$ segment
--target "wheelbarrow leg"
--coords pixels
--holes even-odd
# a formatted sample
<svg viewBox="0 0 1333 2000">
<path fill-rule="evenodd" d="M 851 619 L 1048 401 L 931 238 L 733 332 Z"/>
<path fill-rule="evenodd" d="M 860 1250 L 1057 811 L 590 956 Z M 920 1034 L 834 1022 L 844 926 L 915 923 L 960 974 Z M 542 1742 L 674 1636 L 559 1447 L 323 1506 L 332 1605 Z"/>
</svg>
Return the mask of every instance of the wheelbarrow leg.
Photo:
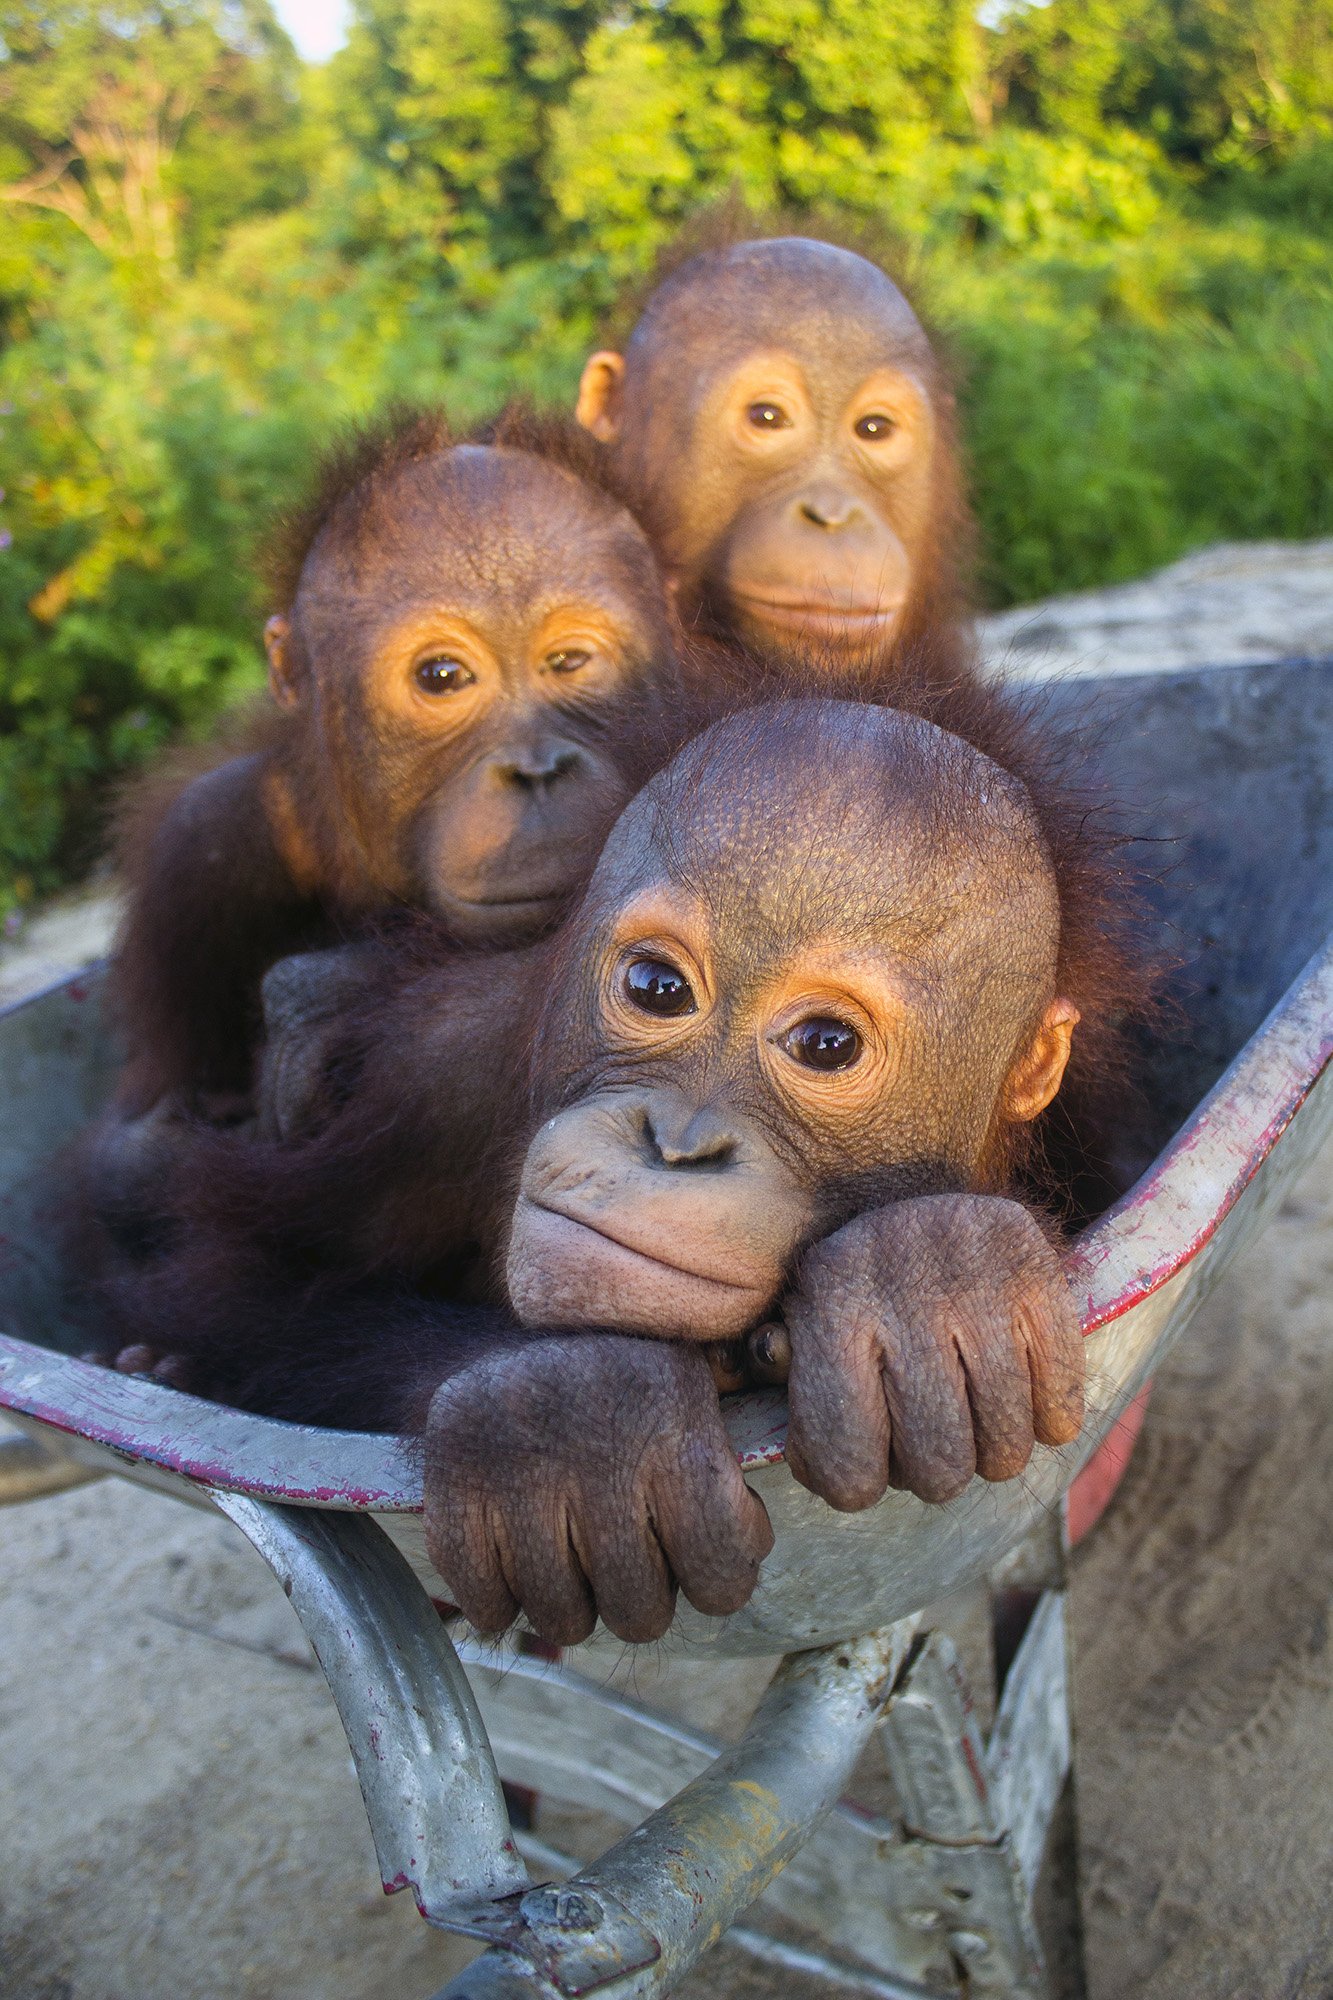
<svg viewBox="0 0 1333 2000">
<path fill-rule="evenodd" d="M 925 1635 L 878 1733 L 903 1817 L 906 1848 L 924 1887 L 922 1918 L 933 1915 L 935 1931 L 953 1962 L 970 2000 L 1046 2000 L 1048 1987 L 1019 1848 L 1001 1797 L 1006 1788 L 983 1746 L 950 1639 L 934 1632 Z M 1054 1596 L 1042 1604 L 1043 1627 L 1033 1634 L 1044 1676 L 1050 1675 L 1050 1655 L 1062 1648 L 1061 1603 Z M 1035 1799 L 1029 1817 L 1039 1857 L 1046 1816 Z M 1056 1795 L 1066 1766 L 1057 1748 Z M 1003 1706 L 990 1750 L 1000 1749 Z"/>
<path fill-rule="evenodd" d="M 990 1740 L 983 1746 L 950 1640 L 932 1632 L 910 1646 L 874 1733 L 893 1778 L 899 1812 L 891 1819 L 837 1804 L 767 1889 L 754 1915 L 788 1918 L 819 1942 L 803 1950 L 748 1924 L 730 1932 L 728 1942 L 783 1972 L 822 1978 L 832 1994 L 1047 1996 L 1080 2000 L 1076 1925 L 1066 1922 L 1047 1972 L 1031 1907 L 1046 1852 L 1071 1763 L 1063 1596 L 1040 1586 L 1047 1573 L 1046 1551 L 1028 1549 L 1002 1580 L 1000 1603 L 1008 1624 L 1007 1671 Z M 658 1716 L 564 1665 L 513 1658 L 501 1669 L 474 1648 L 464 1647 L 469 1669 L 502 1773 L 530 1781 L 539 1793 L 635 1822 L 715 1763 L 723 1746 L 677 1722 Z M 542 1871 L 590 1882 L 596 1874 L 520 1832 L 519 1846 Z M 546 1994 L 534 1974 L 515 1975 L 504 1991 Z M 678 1975 L 667 1968 L 656 1984 L 630 1982 L 627 1992 L 667 1991 Z M 633 1910 L 652 1929 L 655 1920 L 638 1901 Z M 603 1976 L 615 1988 L 622 1967 Z"/>
<path fill-rule="evenodd" d="M 423 1917 L 444 1927 L 473 1931 L 472 1914 L 529 1888 L 531 1879 L 515 1847 L 491 1749 L 466 1676 L 432 1602 L 384 1531 L 365 1514 L 286 1506 L 214 1490 L 210 1496 L 264 1557 L 290 1600 L 328 1680 L 353 1756 L 387 1892 L 410 1887 Z"/>
<path fill-rule="evenodd" d="M 1052 1512 L 1005 1558 L 991 1579 L 999 1700 L 987 1752 L 987 1773 L 995 1822 L 1006 1829 L 1024 1888 L 1037 1913 L 1048 1960 L 1048 1987 L 1057 2000 L 1086 2000 L 1079 1870 L 1073 1681 L 1068 1622 L 1068 1527 L 1066 1504 Z"/>
<path fill-rule="evenodd" d="M 648 1717 L 635 1785 L 641 1797 L 654 1785 L 654 1750 L 691 1779 L 630 1834 L 560 1887 L 533 1885 L 516 1848 L 486 1727 L 457 1654 L 427 1594 L 379 1526 L 363 1514 L 290 1507 L 214 1491 L 211 1497 L 261 1552 L 288 1594 L 328 1678 L 354 1757 L 387 1890 L 409 1887 L 428 1921 L 492 1946 L 436 2000 L 563 2000 L 604 1991 L 607 2000 L 653 2000 L 668 1993 L 756 1898 L 812 1929 L 833 1954 L 828 1959 L 745 1927 L 731 1941 L 783 1972 L 825 1976 L 831 1988 L 891 1999 L 929 1992 L 1030 2000 L 1049 1995 L 1029 1899 L 1069 1759 L 1062 1594 L 1042 1592 L 1014 1660 L 988 1747 L 983 1750 L 948 1640 L 935 1633 L 916 1640 L 916 1620 L 783 1662 L 743 1739 L 706 1762 L 715 1745 Z M 837 1804 L 861 1752 L 877 1729 L 903 1813 L 898 1827 Z M 588 1702 L 588 1683 L 542 1662 L 547 1725 L 558 1728 L 561 1703 Z M 564 1873 L 563 1857 L 528 1841 L 539 1867 Z M 619 1727 L 635 1721 L 627 1704 L 615 1700 Z"/>
</svg>

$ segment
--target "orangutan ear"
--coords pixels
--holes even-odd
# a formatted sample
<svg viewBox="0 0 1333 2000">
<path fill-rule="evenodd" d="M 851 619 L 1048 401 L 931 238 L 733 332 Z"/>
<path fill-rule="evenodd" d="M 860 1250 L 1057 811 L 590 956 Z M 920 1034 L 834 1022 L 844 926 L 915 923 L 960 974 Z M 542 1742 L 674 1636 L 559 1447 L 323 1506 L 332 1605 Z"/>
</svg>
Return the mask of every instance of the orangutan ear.
<svg viewBox="0 0 1333 2000">
<path fill-rule="evenodd" d="M 625 372 L 625 359 L 617 352 L 602 349 L 591 355 L 582 372 L 575 412 L 577 421 L 603 443 L 612 443 L 619 434 L 622 390 Z"/>
<path fill-rule="evenodd" d="M 1000 1114 L 1013 1122 L 1028 1122 L 1037 1117 L 1057 1095 L 1069 1058 L 1073 1033 L 1080 1019 L 1079 1010 L 1068 1000 L 1058 998 L 1049 1005 L 1029 1047 L 1010 1071 L 1001 1092 Z"/>
<path fill-rule="evenodd" d="M 291 709 L 300 702 L 300 687 L 292 669 L 290 654 L 290 622 L 285 616 L 276 615 L 269 618 L 264 628 L 264 639 L 269 668 L 269 687 L 274 700 L 279 706 Z"/>
</svg>

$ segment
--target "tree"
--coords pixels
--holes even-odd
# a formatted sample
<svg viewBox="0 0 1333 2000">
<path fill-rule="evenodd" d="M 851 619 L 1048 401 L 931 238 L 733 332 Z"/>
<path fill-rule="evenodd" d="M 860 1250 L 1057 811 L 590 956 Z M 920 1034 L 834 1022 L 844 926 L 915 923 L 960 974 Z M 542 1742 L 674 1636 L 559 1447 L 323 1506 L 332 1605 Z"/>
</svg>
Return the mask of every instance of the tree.
<svg viewBox="0 0 1333 2000">
<path fill-rule="evenodd" d="M 127 268 L 146 303 L 154 302 L 179 269 L 184 196 L 193 196 L 191 222 L 195 244 L 273 195 L 273 148 L 291 166 L 297 116 L 294 53 L 264 0 L 59 0 L 0 0 L 0 140 L 18 169 L 0 191 L 0 201 L 60 214 L 112 263 Z M 288 179 L 283 198 L 300 195 Z"/>
<path fill-rule="evenodd" d="M 997 62 L 1006 75 L 1009 108 L 1014 115 L 1045 130 L 1095 138 L 1108 124 L 1150 134 L 1173 159 L 1204 173 L 1283 153 L 1312 132 L 1333 132 L 1333 11 L 1326 0 L 1048 0 L 1024 0 L 1005 14 L 997 35 Z"/>
<path fill-rule="evenodd" d="M 689 208 L 733 185 L 758 206 L 840 206 L 881 216 L 909 162 L 938 133 L 969 135 L 989 116 L 982 37 L 966 0 L 718 0 L 674 0 L 669 7 L 633 0 L 605 17 L 586 47 L 584 72 L 553 117 L 552 191 L 563 220 L 632 258 L 645 253 Z"/>
<path fill-rule="evenodd" d="M 546 180 L 549 117 L 581 70 L 584 46 L 604 9 L 592 0 L 375 0 L 359 0 L 348 43 L 329 68 L 334 120 L 360 170 L 367 236 L 378 235 L 386 221 L 393 236 L 431 242 L 447 257 L 456 246 L 482 245 L 499 262 L 544 250 L 552 211 Z"/>
</svg>

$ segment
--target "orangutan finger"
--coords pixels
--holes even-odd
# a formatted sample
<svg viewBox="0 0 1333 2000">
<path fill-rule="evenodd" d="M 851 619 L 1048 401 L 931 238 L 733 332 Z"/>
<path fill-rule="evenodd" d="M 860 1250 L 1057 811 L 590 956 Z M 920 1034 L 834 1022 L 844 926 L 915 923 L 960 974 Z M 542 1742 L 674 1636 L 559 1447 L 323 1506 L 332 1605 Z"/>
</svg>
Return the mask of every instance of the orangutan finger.
<svg viewBox="0 0 1333 2000">
<path fill-rule="evenodd" d="M 682 1591 L 693 1606 L 707 1615 L 724 1616 L 741 1609 L 754 1592 L 761 1565 L 773 1547 L 773 1532 L 765 1506 L 746 1484 L 725 1435 L 713 1440 L 695 1436 L 688 1442 L 683 1469 L 689 1477 L 666 1476 L 655 1483 L 655 1526 Z"/>
<path fill-rule="evenodd" d="M 792 1353 L 789 1381 L 789 1414 L 786 1460 L 795 1478 L 837 1510 L 852 1512 L 871 1506 L 883 1496 L 889 1483 L 891 1423 L 880 1366 L 880 1347 L 876 1328 L 867 1323 L 863 1312 L 854 1323 L 844 1320 L 835 1339 L 804 1301 L 793 1300 L 789 1308 Z"/>
<path fill-rule="evenodd" d="M 560 1647 L 576 1645 L 590 1636 L 597 1621 L 598 1605 L 576 1548 L 576 1531 L 564 1506 L 554 1501 L 544 1503 L 534 1494 L 533 1503 L 504 1509 L 501 1549 L 507 1583 L 527 1622 L 540 1637 Z"/>
<path fill-rule="evenodd" d="M 645 1643 L 657 1640 L 667 1631 L 674 1614 L 677 1587 L 664 1551 L 642 1507 L 615 1507 L 609 1516 L 585 1524 L 586 1549 L 584 1557 L 600 1617 L 610 1632 L 627 1643 Z"/>
<path fill-rule="evenodd" d="M 1032 1394 L 1026 1350 L 1011 1324 L 1007 1303 L 997 1296 L 994 1310 L 982 1325 L 970 1324 L 960 1332 L 958 1344 L 971 1414 L 977 1474 L 988 1481 L 999 1482 L 1015 1476 L 1029 1463 L 1034 1441 Z"/>
<path fill-rule="evenodd" d="M 965 1375 L 955 1341 L 943 1327 L 938 1329 L 922 1314 L 901 1320 L 897 1338 L 886 1346 L 883 1364 L 885 1389 L 892 1431 L 891 1483 L 931 1503 L 956 1498 L 976 1472 L 976 1447 Z M 937 1303 L 936 1314 L 948 1310 Z"/>
<path fill-rule="evenodd" d="M 447 1584 L 450 1597 L 470 1624 L 481 1634 L 498 1634 L 512 1625 L 519 1612 L 519 1602 L 507 1582 L 493 1522 L 486 1503 L 452 1490 L 433 1489 L 428 1476 L 424 1519 L 426 1550 L 432 1566 Z"/>
<path fill-rule="evenodd" d="M 1077 1309 L 1063 1274 L 1057 1271 L 1051 1281 L 1025 1285 L 1014 1323 L 1025 1352 L 1031 1383 L 1034 1430 L 1037 1441 L 1052 1447 L 1074 1442 L 1082 1429 L 1085 1407 L 1086 1355 Z"/>
</svg>

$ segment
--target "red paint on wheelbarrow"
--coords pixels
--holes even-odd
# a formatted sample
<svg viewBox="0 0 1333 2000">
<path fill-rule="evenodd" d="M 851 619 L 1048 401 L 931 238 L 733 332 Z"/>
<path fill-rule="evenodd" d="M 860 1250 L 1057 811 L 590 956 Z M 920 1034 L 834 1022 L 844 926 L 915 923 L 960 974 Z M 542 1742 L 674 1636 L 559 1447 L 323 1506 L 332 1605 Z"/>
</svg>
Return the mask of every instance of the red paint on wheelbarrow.
<svg viewBox="0 0 1333 2000">
<path fill-rule="evenodd" d="M 1152 1387 L 1150 1382 L 1135 1396 L 1102 1444 L 1072 1482 L 1065 1499 L 1067 1535 L 1071 1546 L 1077 1546 L 1098 1522 L 1111 1502 L 1125 1472 L 1142 1428 Z"/>
</svg>

